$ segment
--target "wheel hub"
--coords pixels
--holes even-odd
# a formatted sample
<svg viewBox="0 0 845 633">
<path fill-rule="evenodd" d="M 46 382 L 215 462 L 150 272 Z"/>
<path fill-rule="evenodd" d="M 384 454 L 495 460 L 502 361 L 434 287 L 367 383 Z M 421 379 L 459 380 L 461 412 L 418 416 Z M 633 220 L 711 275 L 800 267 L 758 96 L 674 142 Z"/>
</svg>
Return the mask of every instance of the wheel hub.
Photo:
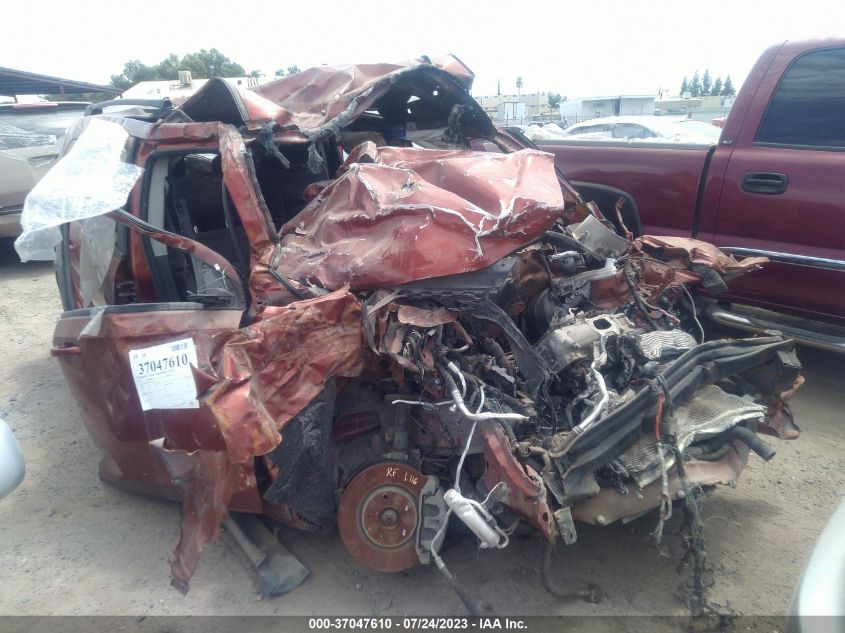
<svg viewBox="0 0 845 633">
<path fill-rule="evenodd" d="M 344 490 L 338 511 L 338 524 L 342 541 L 353 558 L 362 565 L 381 571 L 401 571 L 415 566 L 418 562 L 415 546 L 415 538 L 419 523 L 418 503 L 419 495 L 425 482 L 425 476 L 406 464 L 390 462 L 369 466 L 356 475 Z"/>
</svg>

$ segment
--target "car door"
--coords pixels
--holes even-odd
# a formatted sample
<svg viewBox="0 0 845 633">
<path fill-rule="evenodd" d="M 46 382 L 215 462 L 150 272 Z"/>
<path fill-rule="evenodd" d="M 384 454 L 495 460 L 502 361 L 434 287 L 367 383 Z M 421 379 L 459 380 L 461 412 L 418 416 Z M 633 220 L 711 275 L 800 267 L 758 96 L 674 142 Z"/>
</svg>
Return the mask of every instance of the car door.
<svg viewBox="0 0 845 633">
<path fill-rule="evenodd" d="M 845 47 L 822 48 L 799 54 L 785 46 L 758 88 L 744 126 L 734 139 L 722 139 L 722 144 L 735 144 L 727 168 L 718 208 L 714 243 L 729 252 L 741 255 L 767 255 L 772 262 L 762 269 L 730 282 L 731 297 L 778 310 L 784 309 L 811 317 L 818 316 L 845 319 L 845 115 Z M 755 110 L 763 113 L 759 126 L 747 125 Z"/>
<path fill-rule="evenodd" d="M 174 473 L 174 461 L 166 457 L 166 451 L 225 453 L 226 447 L 212 411 L 198 400 L 198 395 L 216 381 L 210 360 L 220 339 L 239 329 L 245 305 L 243 288 L 235 267 L 206 246 L 185 237 L 166 232 L 121 211 L 111 214 L 122 227 L 174 249 L 184 250 L 213 270 L 219 271 L 232 299 L 228 304 L 185 301 L 107 305 L 68 310 L 62 314 L 55 328 L 51 354 L 57 357 L 87 429 L 107 454 L 99 466 L 102 480 L 134 491 L 177 499 L 183 497 L 184 485 Z M 254 487 L 232 497 L 230 507 L 246 511 L 260 511 L 260 501 Z M 70 279 L 74 297 L 82 294 L 77 286 L 85 280 L 79 270 L 67 271 L 70 261 L 62 260 L 59 275 Z M 92 248 L 92 241 L 81 238 L 70 247 L 84 260 L 84 248 Z M 113 229 L 116 241 L 122 231 Z"/>
</svg>

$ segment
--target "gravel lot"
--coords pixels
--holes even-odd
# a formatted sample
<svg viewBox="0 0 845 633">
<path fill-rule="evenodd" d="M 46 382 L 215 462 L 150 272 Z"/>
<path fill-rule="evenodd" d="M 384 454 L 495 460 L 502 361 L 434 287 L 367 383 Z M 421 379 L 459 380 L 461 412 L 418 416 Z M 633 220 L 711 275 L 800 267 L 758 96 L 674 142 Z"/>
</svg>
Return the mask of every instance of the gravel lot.
<svg viewBox="0 0 845 633">
<path fill-rule="evenodd" d="M 15 431 L 27 461 L 27 475 L 21 487 L 0 503 L 0 614 L 170 615 L 375 614 L 463 613 L 461 604 L 433 567 L 421 567 L 393 576 L 358 568 L 346 554 L 338 538 L 283 530 L 283 540 L 311 571 L 311 576 L 293 593 L 275 599 L 261 599 L 244 558 L 227 536 L 206 548 L 187 597 L 170 588 L 166 557 L 178 534 L 179 505 L 119 491 L 98 481 L 97 464 L 101 454 L 85 430 L 56 361 L 48 355 L 54 323 L 61 309 L 50 263 L 17 264 L 7 245 L 3 245 L 0 281 L 0 414 Z M 812 545 L 843 492 L 843 444 L 842 413 L 845 409 L 845 358 L 803 348 L 806 384 L 791 402 L 804 435 L 796 442 L 775 442 L 778 455 L 768 465 L 754 455 L 736 490 L 726 487 L 707 498 L 703 508 L 709 561 L 716 575 L 711 598 L 744 614 L 773 615 L 786 613 L 794 585 Z M 449 565 L 475 596 L 491 604 L 502 614 L 686 614 L 679 590 L 680 540 L 669 535 L 661 552 L 649 536 L 655 520 L 651 514 L 626 526 L 580 527 L 577 544 L 556 552 L 556 574 L 561 584 L 597 583 L 608 596 L 602 604 L 560 603 L 545 593 L 539 581 L 541 541 L 534 536 L 515 540 L 506 550 L 477 552 L 470 541 L 455 542 L 444 555 Z M 667 531 L 677 531 L 679 524 L 673 521 Z"/>
</svg>

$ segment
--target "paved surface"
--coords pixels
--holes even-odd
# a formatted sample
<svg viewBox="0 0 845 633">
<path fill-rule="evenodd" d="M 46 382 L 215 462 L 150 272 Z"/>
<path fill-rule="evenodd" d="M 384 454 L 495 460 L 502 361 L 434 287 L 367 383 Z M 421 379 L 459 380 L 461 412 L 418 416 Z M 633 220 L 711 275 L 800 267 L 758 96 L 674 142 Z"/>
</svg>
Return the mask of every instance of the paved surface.
<svg viewBox="0 0 845 633">
<path fill-rule="evenodd" d="M 19 489 L 0 502 L 0 614 L 174 615 L 179 614 L 462 614 L 461 603 L 431 566 L 389 576 L 357 567 L 346 554 L 338 538 L 283 530 L 283 540 L 311 571 L 311 576 L 294 593 L 274 599 L 260 598 L 245 560 L 227 536 L 206 548 L 187 597 L 170 588 L 166 557 L 178 534 L 179 505 L 111 489 L 97 479 L 97 464 L 101 453 L 86 432 L 56 361 L 48 355 L 53 326 L 61 308 L 50 264 L 16 264 L 7 252 L 0 257 L 0 398 L 0 414 L 15 431 L 27 459 L 27 477 Z M 708 497 L 703 509 L 709 561 L 716 575 L 711 597 L 746 614 L 785 614 L 798 575 L 817 535 L 843 493 L 843 412 L 845 408 L 845 359 L 813 350 L 801 350 L 807 383 L 793 400 L 794 413 L 804 435 L 796 442 L 775 442 L 778 455 L 768 465 L 753 455 L 737 489 L 725 487 Z M 589 582 L 598 584 L 609 597 L 598 605 L 579 603 L 561 604 L 542 590 L 538 573 L 542 545 L 538 537 L 515 538 L 506 550 L 477 552 L 468 540 L 450 546 L 444 558 L 474 596 L 491 604 L 502 614 L 685 614 L 677 570 L 681 543 L 670 534 L 659 551 L 648 534 L 655 527 L 653 514 L 626 525 L 579 528 L 578 544 L 556 552 L 555 574 L 560 583 L 579 587 Z M 673 521 L 666 531 L 677 531 L 679 524 Z"/>
</svg>

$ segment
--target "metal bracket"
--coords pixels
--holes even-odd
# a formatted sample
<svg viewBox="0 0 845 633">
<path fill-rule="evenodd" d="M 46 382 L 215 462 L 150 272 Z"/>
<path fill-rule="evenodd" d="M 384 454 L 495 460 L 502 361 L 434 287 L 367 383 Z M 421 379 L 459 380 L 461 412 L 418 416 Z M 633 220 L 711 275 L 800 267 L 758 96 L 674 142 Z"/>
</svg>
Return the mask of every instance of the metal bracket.
<svg viewBox="0 0 845 633">
<path fill-rule="evenodd" d="M 223 525 L 236 543 L 248 557 L 257 573 L 259 588 L 264 596 L 278 596 L 293 590 L 301 584 L 309 574 L 307 569 L 265 526 L 257 516 L 231 512 Z"/>
<path fill-rule="evenodd" d="M 419 560 L 423 564 L 430 564 L 432 548 L 439 549 L 440 543 L 433 542 L 447 518 L 448 507 L 445 502 L 443 489 L 439 485 L 438 477 L 429 476 L 420 493 L 418 510 L 419 514 L 419 525 L 416 537 L 416 549 Z"/>
<path fill-rule="evenodd" d="M 574 544 L 577 540 L 577 534 L 571 512 L 569 507 L 565 507 L 554 512 L 554 516 L 558 530 L 565 544 L 570 545 Z"/>
</svg>

